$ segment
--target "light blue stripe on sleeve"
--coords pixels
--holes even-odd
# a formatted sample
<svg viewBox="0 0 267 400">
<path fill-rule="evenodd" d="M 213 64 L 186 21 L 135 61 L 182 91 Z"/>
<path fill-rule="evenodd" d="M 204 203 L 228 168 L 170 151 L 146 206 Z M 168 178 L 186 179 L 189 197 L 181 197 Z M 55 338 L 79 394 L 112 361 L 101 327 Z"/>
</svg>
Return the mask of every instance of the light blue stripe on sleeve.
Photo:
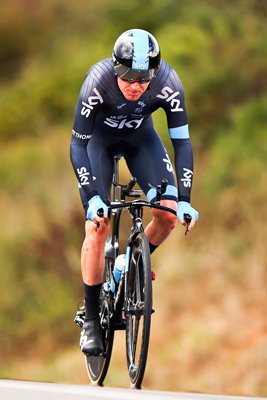
<svg viewBox="0 0 267 400">
<path fill-rule="evenodd" d="M 156 197 L 156 190 L 154 187 L 152 188 L 148 191 L 146 195 L 148 203 L 149 201 L 150 203 L 152 199 Z"/>
<path fill-rule="evenodd" d="M 175 196 L 173 197 L 178 197 L 178 191 L 176 187 L 171 185 L 167 185 L 166 191 L 163 195 L 163 199 L 164 197 L 164 195 Z M 146 195 L 148 203 L 149 202 L 150 202 L 155 198 L 157 193 L 156 192 L 156 188 L 153 187 L 148 191 Z"/>
<path fill-rule="evenodd" d="M 178 197 L 178 191 L 176 187 L 171 185 L 167 185 L 166 191 L 163 195 L 163 196 L 165 195 L 169 195 L 173 196 Z"/>
<path fill-rule="evenodd" d="M 189 137 L 189 129 L 188 124 L 183 126 L 174 128 L 169 128 L 169 134 L 172 139 L 188 139 Z"/>
</svg>

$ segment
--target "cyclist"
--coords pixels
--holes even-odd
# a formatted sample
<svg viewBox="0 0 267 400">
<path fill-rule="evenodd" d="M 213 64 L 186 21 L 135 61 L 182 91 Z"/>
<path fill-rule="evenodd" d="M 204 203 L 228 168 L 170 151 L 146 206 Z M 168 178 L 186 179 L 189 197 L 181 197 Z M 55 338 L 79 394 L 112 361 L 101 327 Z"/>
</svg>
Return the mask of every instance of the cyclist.
<svg viewBox="0 0 267 400">
<path fill-rule="evenodd" d="M 160 203 L 177 210 L 177 216 L 181 224 L 185 225 L 184 213 L 190 214 L 192 219 L 188 229 L 192 230 L 198 218 L 198 212 L 190 205 L 190 197 L 193 173 L 193 158 L 182 84 L 176 73 L 161 57 L 159 46 L 153 35 L 142 29 L 130 29 L 119 36 L 115 43 L 112 56 L 97 63 L 90 68 L 82 85 L 75 112 L 71 144 L 71 161 L 78 180 L 80 193 L 86 216 L 85 229 L 85 239 L 82 247 L 81 262 L 84 287 L 85 311 L 85 320 L 81 334 L 80 347 L 85 355 L 100 355 L 103 349 L 100 333 L 99 308 L 99 298 L 104 268 L 104 246 L 109 234 L 108 206 L 113 170 L 113 156 L 119 153 L 123 155 L 131 174 L 137 178 L 138 183 L 146 195 L 148 201 L 153 202 L 156 196 L 156 187 L 165 177 L 168 181 L 167 189 Z M 166 239 L 176 225 L 177 219 L 173 214 L 153 209 L 153 218 L 145 230 L 150 246 L 151 253 Z M 169 134 L 174 148 L 176 177 L 169 157 L 160 138 L 154 128 L 151 113 L 162 107 L 166 114 Z M 105 212 L 103 218 L 97 215 L 99 208 Z"/>
</svg>

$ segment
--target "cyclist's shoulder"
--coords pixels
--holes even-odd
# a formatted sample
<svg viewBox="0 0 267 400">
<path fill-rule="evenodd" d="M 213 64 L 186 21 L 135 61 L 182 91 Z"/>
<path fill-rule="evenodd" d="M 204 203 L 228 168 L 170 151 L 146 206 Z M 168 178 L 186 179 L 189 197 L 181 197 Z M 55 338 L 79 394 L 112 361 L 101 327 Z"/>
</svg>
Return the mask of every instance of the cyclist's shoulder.
<svg viewBox="0 0 267 400">
<path fill-rule="evenodd" d="M 114 75 L 113 64 L 112 59 L 110 58 L 106 58 L 95 63 L 90 67 L 87 73 L 87 75 L 90 75 L 95 81 L 99 81 L 103 78 L 110 75 Z"/>
<path fill-rule="evenodd" d="M 164 60 L 162 58 L 159 69 L 157 72 L 157 76 L 156 76 L 154 84 L 155 88 L 160 89 L 160 90 L 166 87 L 168 87 L 174 91 L 178 91 L 181 92 L 183 91 L 183 87 L 182 82 L 175 69 L 169 64 Z"/>
<path fill-rule="evenodd" d="M 91 90 L 95 91 L 96 90 L 102 93 L 112 90 L 112 88 L 116 89 L 112 59 L 111 58 L 107 58 L 97 62 L 90 67 L 87 72 L 84 81 L 84 85 L 87 89 L 87 92 Z"/>
</svg>

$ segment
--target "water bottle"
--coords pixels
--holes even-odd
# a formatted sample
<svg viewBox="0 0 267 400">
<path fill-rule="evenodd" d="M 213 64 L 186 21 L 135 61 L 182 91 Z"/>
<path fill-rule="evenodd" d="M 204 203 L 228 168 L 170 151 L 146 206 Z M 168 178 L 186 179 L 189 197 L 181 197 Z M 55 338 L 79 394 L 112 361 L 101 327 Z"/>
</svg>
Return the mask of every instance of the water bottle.
<svg viewBox="0 0 267 400">
<path fill-rule="evenodd" d="M 125 266 L 125 259 L 126 255 L 124 254 L 120 254 L 116 259 L 114 264 L 113 275 L 113 279 L 111 279 L 110 286 L 111 291 L 114 293 L 115 293 L 115 285 L 119 283 L 122 273 L 123 270 Z"/>
</svg>

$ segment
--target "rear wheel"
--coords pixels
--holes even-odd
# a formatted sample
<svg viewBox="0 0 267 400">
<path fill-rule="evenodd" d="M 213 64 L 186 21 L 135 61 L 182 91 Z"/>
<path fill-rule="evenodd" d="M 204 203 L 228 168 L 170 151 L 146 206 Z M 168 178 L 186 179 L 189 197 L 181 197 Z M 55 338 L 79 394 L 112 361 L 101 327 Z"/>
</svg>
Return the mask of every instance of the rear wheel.
<svg viewBox="0 0 267 400">
<path fill-rule="evenodd" d="M 131 386 L 138 389 L 142 387 L 141 386 L 145 371 L 149 344 L 152 304 L 152 282 L 151 275 L 150 254 L 148 242 L 145 235 L 142 231 L 133 241 L 132 245 L 126 284 L 125 314 L 126 320 L 126 347 L 128 370 Z"/>
<path fill-rule="evenodd" d="M 100 319 L 101 329 L 104 351 L 103 355 L 95 356 L 85 356 L 86 360 L 87 371 L 92 384 L 102 386 L 108 370 L 110 362 L 112 352 L 114 336 L 114 330 L 111 324 L 110 318 L 111 312 L 111 303 L 110 294 L 105 292 L 104 285 L 102 287 L 100 301 Z M 109 265 L 108 266 L 109 261 L 106 259 L 106 271 L 108 271 Z"/>
</svg>

